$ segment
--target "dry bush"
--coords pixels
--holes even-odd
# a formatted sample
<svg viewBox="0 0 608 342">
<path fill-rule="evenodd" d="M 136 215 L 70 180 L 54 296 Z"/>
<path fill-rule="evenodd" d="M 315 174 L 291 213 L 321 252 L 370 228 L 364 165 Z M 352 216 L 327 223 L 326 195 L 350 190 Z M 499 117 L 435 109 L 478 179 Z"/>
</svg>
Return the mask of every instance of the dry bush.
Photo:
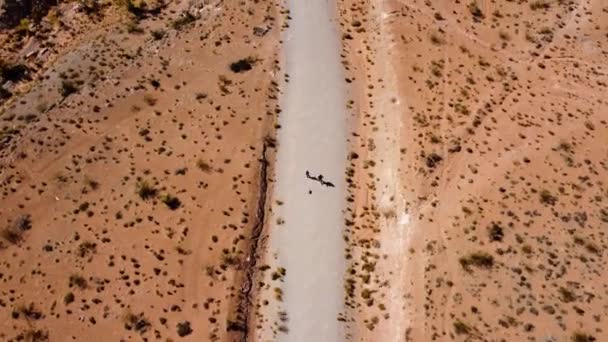
<svg viewBox="0 0 608 342">
<path fill-rule="evenodd" d="M 493 256 L 488 253 L 484 252 L 474 252 L 462 257 L 458 260 L 463 268 L 468 271 L 471 271 L 471 266 L 479 268 L 489 269 L 493 267 L 495 262 Z"/>
<path fill-rule="evenodd" d="M 136 185 L 136 191 L 140 198 L 144 200 L 150 199 L 156 197 L 158 190 L 156 189 L 145 180 L 140 180 Z"/>
</svg>

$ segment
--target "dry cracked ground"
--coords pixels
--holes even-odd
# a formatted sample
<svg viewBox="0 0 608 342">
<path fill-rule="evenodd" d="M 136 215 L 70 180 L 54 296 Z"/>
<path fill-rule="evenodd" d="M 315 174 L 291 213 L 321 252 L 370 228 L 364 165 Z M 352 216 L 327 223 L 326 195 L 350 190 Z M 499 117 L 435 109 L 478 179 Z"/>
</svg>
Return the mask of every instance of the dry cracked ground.
<svg viewBox="0 0 608 342">
<path fill-rule="evenodd" d="M 247 1 L 134 2 L 126 1 L 24 2 L 3 0 L 0 39 L 0 339 L 4 341 L 128 341 L 247 341 L 253 333 L 249 296 L 258 275 L 266 272 L 280 302 L 280 282 L 290 271 L 255 264 L 255 251 L 264 221 L 266 177 L 271 187 L 279 104 L 283 76 L 281 38 L 290 16 L 285 4 L 269 0 Z M 344 230 L 348 268 L 344 278 L 344 313 L 335 319 L 343 325 L 348 341 L 605 341 L 608 288 L 605 251 L 608 241 L 608 122 L 607 112 L 608 4 L 599 0 L 516 0 L 506 1 L 338 0 L 337 12 L 348 99 L 350 152 L 344 174 L 348 183 Z M 272 323 L 277 335 L 289 336 L 289 321 Z"/>
</svg>

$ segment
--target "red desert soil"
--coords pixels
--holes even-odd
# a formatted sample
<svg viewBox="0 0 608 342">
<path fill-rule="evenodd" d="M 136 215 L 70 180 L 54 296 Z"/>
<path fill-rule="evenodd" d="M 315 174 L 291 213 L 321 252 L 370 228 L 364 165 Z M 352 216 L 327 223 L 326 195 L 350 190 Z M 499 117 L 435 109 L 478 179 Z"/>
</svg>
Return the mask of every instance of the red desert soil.
<svg viewBox="0 0 608 342">
<path fill-rule="evenodd" d="M 272 157 L 275 119 L 279 112 L 275 76 L 279 74 L 279 38 L 286 12 L 272 0 L 249 2 L 206 1 L 155 3 L 68 2 L 52 8 L 39 24 L 23 22 L 15 28 L 5 28 L 0 32 L 3 97 L 0 121 L 0 341 L 119 341 L 134 340 L 242 341 L 247 322 L 244 306 L 252 232 L 257 223 L 264 145 L 268 146 L 266 159 Z"/>
<path fill-rule="evenodd" d="M 280 282 L 290 271 L 253 263 L 265 205 L 266 172 L 272 184 L 272 165 L 279 92 L 281 33 L 289 13 L 275 1 L 111 2 L 82 1 L 58 4 L 39 0 L 30 19 L 0 31 L 0 341 L 124 341 L 128 340 L 241 341 L 250 338 L 254 313 L 248 302 L 256 278 L 251 269 L 265 270 L 270 278 Z M 346 241 L 345 310 L 340 316 L 350 341 L 605 341 L 608 300 L 605 259 L 608 219 L 608 124 L 606 120 L 608 9 L 601 0 L 457 1 L 338 0 L 351 118 L 346 176 L 349 192 L 344 237 Z"/>
<path fill-rule="evenodd" d="M 396 1 L 340 0 L 344 63 L 347 73 L 354 124 L 350 135 L 351 153 L 347 176 L 350 187 L 350 205 L 346 222 L 350 268 L 346 278 L 346 312 L 343 318 L 352 341 L 608 341 L 606 316 L 608 305 L 606 258 L 608 218 L 608 140 L 607 105 L 608 9 L 603 1 L 538 0 L 522 1 Z"/>
</svg>

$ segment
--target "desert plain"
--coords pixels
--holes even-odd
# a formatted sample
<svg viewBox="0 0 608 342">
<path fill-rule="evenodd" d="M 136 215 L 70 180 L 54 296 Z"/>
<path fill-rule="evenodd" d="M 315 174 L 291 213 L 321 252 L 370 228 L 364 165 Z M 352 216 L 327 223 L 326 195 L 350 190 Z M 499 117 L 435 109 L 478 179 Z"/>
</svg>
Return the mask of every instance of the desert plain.
<svg viewBox="0 0 608 342">
<path fill-rule="evenodd" d="M 607 340 L 608 283 L 604 255 L 608 240 L 608 126 L 607 107 L 608 3 L 598 0 L 449 1 L 445 0 L 229 1 L 26 1 L 2 0 L 0 7 L 0 341 L 500 341 L 585 342 Z"/>
</svg>

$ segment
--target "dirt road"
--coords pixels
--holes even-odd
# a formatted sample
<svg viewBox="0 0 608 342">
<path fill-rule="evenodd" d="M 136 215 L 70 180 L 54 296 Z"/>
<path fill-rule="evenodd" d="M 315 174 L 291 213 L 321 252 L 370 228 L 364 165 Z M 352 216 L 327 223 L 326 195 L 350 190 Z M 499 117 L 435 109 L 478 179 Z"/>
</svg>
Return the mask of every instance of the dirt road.
<svg viewBox="0 0 608 342">
<path fill-rule="evenodd" d="M 346 152 L 346 122 L 344 78 L 339 57 L 340 46 L 335 25 L 333 21 L 334 4 L 323 0 L 299 1 L 289 1 L 292 20 L 285 36 L 286 69 L 290 79 L 284 85 L 285 92 L 282 101 L 283 112 L 280 119 L 279 145 L 276 168 L 277 179 L 273 197 L 285 203 L 275 207 L 270 252 L 277 257 L 275 262 L 287 270 L 283 286 L 284 298 L 284 308 L 289 318 L 289 332 L 278 336 L 279 341 L 340 341 L 342 333 L 337 317 L 343 306 L 343 275 L 344 269 L 342 231 L 345 190 L 344 172 Z M 335 187 L 325 185 L 306 176 L 306 170 L 313 177 L 323 176 L 323 181 L 331 182 Z"/>
</svg>

